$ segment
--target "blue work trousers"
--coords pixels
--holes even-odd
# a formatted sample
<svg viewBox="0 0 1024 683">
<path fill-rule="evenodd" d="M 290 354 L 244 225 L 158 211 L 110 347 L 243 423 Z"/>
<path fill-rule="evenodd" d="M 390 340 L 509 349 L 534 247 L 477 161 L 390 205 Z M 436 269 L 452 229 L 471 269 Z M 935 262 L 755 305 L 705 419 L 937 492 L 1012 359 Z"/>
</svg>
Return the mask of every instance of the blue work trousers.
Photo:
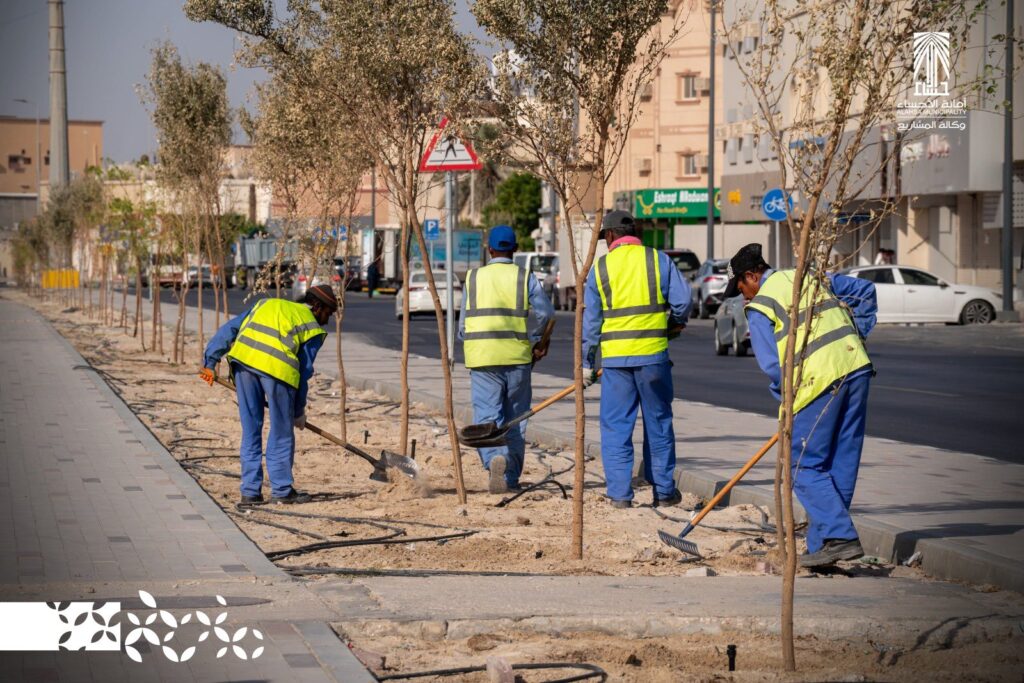
<svg viewBox="0 0 1024 683">
<path fill-rule="evenodd" d="M 851 540 L 859 538 L 849 513 L 858 474 L 864 437 L 870 374 L 844 380 L 833 390 L 827 391 L 794 416 L 792 459 L 794 490 L 808 517 L 807 545 L 809 553 L 817 552 L 827 540 Z"/>
<path fill-rule="evenodd" d="M 241 469 L 241 494 L 247 496 L 260 496 L 263 478 L 262 463 L 263 454 L 262 433 L 264 422 L 264 406 L 269 407 L 270 427 L 265 453 L 272 494 L 275 498 L 290 494 L 293 483 L 292 469 L 294 458 L 295 441 L 294 432 L 294 408 L 296 389 L 278 380 L 249 371 L 237 364 L 233 364 L 235 381 L 242 431 L 240 451 Z"/>
<path fill-rule="evenodd" d="M 634 458 L 633 435 L 638 408 L 642 411 L 644 433 L 643 471 L 645 479 L 653 485 L 656 497 L 660 499 L 668 498 L 675 492 L 674 473 L 676 461 L 675 439 L 672 418 L 673 384 L 670 361 L 632 367 L 604 367 L 601 382 L 600 418 L 601 434 L 601 452 L 607 487 L 607 497 L 616 500 L 633 500 L 632 479 Z"/>
<path fill-rule="evenodd" d="M 531 382 L 532 364 L 474 368 L 470 370 L 471 392 L 474 414 L 474 423 L 478 424 L 493 421 L 500 427 L 529 410 L 532 397 Z M 506 446 L 490 447 L 478 449 L 483 466 L 489 469 L 491 460 L 498 455 L 505 456 L 507 461 L 505 480 L 510 487 L 517 487 L 524 463 L 527 421 L 523 421 L 508 432 Z"/>
</svg>

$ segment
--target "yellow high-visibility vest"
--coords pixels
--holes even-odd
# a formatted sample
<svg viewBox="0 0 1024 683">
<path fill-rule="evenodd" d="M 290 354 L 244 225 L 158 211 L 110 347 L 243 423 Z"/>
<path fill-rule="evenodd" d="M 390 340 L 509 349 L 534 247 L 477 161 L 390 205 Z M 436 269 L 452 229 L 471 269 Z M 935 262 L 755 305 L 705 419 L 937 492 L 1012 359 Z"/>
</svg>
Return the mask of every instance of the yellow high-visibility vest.
<svg viewBox="0 0 1024 683">
<path fill-rule="evenodd" d="M 667 305 L 661 290 L 660 260 L 656 250 L 639 245 L 623 244 L 598 259 L 595 265 L 598 286 L 603 312 L 600 347 L 603 358 L 649 355 L 668 350 L 668 318 Z"/>
<path fill-rule="evenodd" d="M 827 286 L 819 286 L 815 296 L 813 280 L 808 276 L 803 289 L 797 323 L 795 362 L 797 366 L 795 377 L 801 380 L 797 387 L 794 408 L 794 414 L 808 405 L 838 380 L 855 371 L 871 364 L 857 329 L 846 310 Z M 761 312 L 773 322 L 780 369 L 786 352 L 786 339 L 792 322 L 789 313 L 795 270 L 776 271 L 767 277 L 756 296 L 746 305 L 746 309 Z M 804 332 L 808 310 L 814 310 L 809 335 Z"/>
<path fill-rule="evenodd" d="M 256 303 L 244 320 L 237 336 L 227 355 L 229 359 L 234 359 L 249 367 L 267 374 L 295 388 L 300 385 L 300 365 L 297 354 L 300 345 L 317 336 L 327 334 L 316 320 L 308 306 L 281 299 L 265 299 Z"/>
<path fill-rule="evenodd" d="M 532 362 L 532 346 L 528 338 L 527 321 L 530 309 L 527 290 L 529 271 L 511 263 L 491 263 L 485 266 L 470 270 L 468 274 L 462 314 L 465 318 L 464 345 L 465 364 L 467 368 L 524 364 Z"/>
</svg>

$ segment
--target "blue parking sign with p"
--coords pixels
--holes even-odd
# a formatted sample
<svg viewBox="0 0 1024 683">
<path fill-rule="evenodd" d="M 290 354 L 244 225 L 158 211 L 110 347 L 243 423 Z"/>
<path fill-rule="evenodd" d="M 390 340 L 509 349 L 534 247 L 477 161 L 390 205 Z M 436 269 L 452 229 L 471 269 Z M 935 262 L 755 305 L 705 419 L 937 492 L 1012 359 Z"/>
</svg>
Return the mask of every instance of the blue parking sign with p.
<svg viewBox="0 0 1024 683">
<path fill-rule="evenodd" d="M 440 227 L 438 219 L 425 219 L 423 224 L 424 228 L 424 236 L 426 240 L 435 240 L 439 238 L 440 234 Z"/>
</svg>

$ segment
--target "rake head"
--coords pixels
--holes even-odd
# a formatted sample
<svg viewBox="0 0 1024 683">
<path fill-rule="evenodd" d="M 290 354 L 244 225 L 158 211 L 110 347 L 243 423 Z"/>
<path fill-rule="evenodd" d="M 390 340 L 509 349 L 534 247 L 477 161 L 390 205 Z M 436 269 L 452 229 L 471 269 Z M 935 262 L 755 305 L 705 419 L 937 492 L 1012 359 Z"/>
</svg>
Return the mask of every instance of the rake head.
<svg viewBox="0 0 1024 683">
<path fill-rule="evenodd" d="M 678 536 L 672 535 L 664 531 L 659 530 L 658 534 L 662 542 L 686 554 L 703 559 L 696 544 L 683 538 L 693 527 L 689 524 Z"/>
</svg>

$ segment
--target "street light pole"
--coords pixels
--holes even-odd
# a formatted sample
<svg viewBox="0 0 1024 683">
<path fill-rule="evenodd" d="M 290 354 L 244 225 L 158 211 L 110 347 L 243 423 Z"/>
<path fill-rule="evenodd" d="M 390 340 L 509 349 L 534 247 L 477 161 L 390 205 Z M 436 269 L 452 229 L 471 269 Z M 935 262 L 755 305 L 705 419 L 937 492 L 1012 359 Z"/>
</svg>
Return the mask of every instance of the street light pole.
<svg viewBox="0 0 1024 683">
<path fill-rule="evenodd" d="M 1014 226 L 1013 203 L 1013 117 L 1016 112 L 1013 105 L 1014 37 L 1014 0 L 1008 0 L 1006 4 L 1005 87 L 1004 126 L 1003 193 L 1003 221 L 1001 246 L 1003 287 L 1002 296 L 1002 310 L 999 317 L 1008 320 L 1015 320 L 1013 296 L 1013 236 Z"/>
<path fill-rule="evenodd" d="M 13 100 L 15 102 L 34 105 L 35 111 L 36 139 L 36 152 L 35 159 L 36 181 L 37 207 L 37 214 L 42 213 L 41 194 L 41 168 L 42 164 L 41 147 L 39 105 L 33 101 L 22 98 L 18 98 Z"/>
<path fill-rule="evenodd" d="M 714 133 L 715 119 L 715 97 L 716 17 L 716 6 L 717 0 L 710 0 L 710 34 L 709 99 L 707 185 L 707 260 L 714 258 L 714 171 L 715 137 Z"/>
</svg>

